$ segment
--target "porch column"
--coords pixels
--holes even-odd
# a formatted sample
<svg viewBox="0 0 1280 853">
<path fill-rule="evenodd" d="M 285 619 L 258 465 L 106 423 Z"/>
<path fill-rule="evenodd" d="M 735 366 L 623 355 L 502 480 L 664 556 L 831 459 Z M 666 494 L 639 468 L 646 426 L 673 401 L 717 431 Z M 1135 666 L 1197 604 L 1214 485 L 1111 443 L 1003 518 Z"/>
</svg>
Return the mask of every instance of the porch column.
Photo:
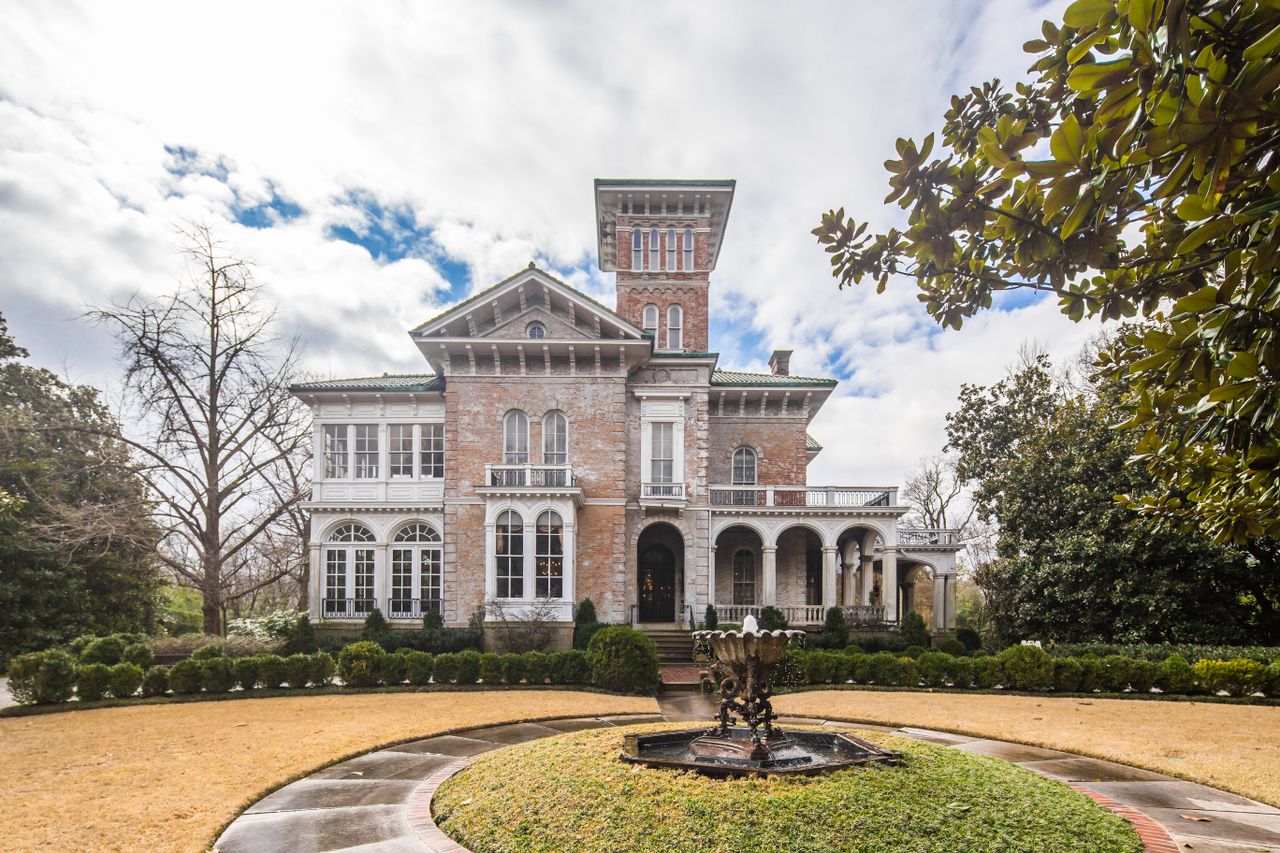
<svg viewBox="0 0 1280 853">
<path fill-rule="evenodd" d="M 312 622 L 320 621 L 325 593 L 325 578 L 321 556 L 321 544 L 312 542 L 309 546 L 309 594 L 308 609 Z"/>
<path fill-rule="evenodd" d="M 716 598 L 716 560 L 717 548 L 713 543 L 709 549 L 708 580 L 708 604 L 717 605 Z M 705 618 L 705 613 L 699 614 Z"/>
<path fill-rule="evenodd" d="M 944 627 L 948 630 L 954 630 L 956 626 L 956 598 L 957 578 L 953 575 L 944 575 L 945 586 L 944 590 L 945 620 Z"/>
<path fill-rule="evenodd" d="M 765 545 L 762 550 L 763 587 L 762 594 L 762 604 L 766 606 L 776 606 L 776 546 Z"/>
<path fill-rule="evenodd" d="M 946 616 L 945 593 L 948 578 L 944 576 L 935 576 L 933 582 L 932 609 L 933 614 L 932 627 L 935 631 L 946 630 Z"/>
<path fill-rule="evenodd" d="M 861 589 L 861 604 L 868 607 L 871 603 L 871 599 L 874 583 L 874 554 L 863 554 L 860 559 L 861 565 L 860 571 Z"/>
<path fill-rule="evenodd" d="M 885 620 L 889 622 L 895 622 L 899 621 L 898 608 L 898 594 L 897 553 L 896 547 L 886 547 L 883 552 L 882 559 L 882 599 L 885 610 Z"/>
<path fill-rule="evenodd" d="M 824 610 L 836 605 L 837 555 L 838 549 L 833 546 L 825 546 L 822 550 L 823 569 L 822 582 L 822 599 Z"/>
</svg>

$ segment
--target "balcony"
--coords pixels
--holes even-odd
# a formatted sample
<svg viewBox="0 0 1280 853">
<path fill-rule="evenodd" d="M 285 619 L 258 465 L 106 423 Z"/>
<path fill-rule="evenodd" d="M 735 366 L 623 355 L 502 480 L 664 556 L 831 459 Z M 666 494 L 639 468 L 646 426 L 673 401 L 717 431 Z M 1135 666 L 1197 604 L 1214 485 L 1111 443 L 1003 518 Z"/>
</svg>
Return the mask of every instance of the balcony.
<svg viewBox="0 0 1280 853">
<path fill-rule="evenodd" d="M 642 507 L 671 508 L 684 508 L 688 499 L 684 482 L 668 483 L 642 482 L 640 493 L 640 503 Z"/>
<path fill-rule="evenodd" d="M 543 488 L 565 489 L 577 487 L 571 465 L 502 464 L 500 465 L 486 465 L 485 482 L 488 487 Z"/>
<path fill-rule="evenodd" d="M 710 505 L 717 508 L 751 507 L 764 508 L 803 508 L 826 509 L 890 507 L 897 507 L 897 487 L 782 486 L 752 486 L 714 485 L 710 488 Z"/>
<path fill-rule="evenodd" d="M 825 608 L 820 605 L 780 605 L 775 608 L 783 613 L 790 627 L 820 627 L 825 621 Z M 884 623 L 884 607 L 877 605 L 855 605 L 843 607 L 846 624 L 852 626 L 872 626 Z M 759 618 L 763 605 L 746 605 L 716 604 L 718 621 L 727 624 L 740 624 L 748 614 Z"/>
<path fill-rule="evenodd" d="M 962 545 L 959 536 L 959 531 L 952 529 L 922 529 L 900 529 L 898 537 L 900 546 L 935 547 L 958 547 Z"/>
</svg>

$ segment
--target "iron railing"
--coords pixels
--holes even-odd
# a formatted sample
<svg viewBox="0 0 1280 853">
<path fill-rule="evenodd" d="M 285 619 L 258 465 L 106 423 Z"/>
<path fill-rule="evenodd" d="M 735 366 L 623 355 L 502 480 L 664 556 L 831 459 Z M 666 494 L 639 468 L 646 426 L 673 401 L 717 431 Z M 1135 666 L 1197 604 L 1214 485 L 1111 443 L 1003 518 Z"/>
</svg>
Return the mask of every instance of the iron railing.
<svg viewBox="0 0 1280 853">
<path fill-rule="evenodd" d="M 723 485 L 712 485 L 710 489 L 710 502 L 712 506 L 824 508 L 895 506 L 897 501 L 897 487 L 839 487 Z"/>
<path fill-rule="evenodd" d="M 641 499 L 676 499 L 683 500 L 685 496 L 685 486 L 683 482 L 677 483 L 656 483 L 646 482 L 641 484 Z"/>
<path fill-rule="evenodd" d="M 342 599 L 326 598 L 322 600 L 321 617 L 328 619 L 343 619 L 364 618 L 377 608 L 377 600 L 372 598 L 350 598 Z"/>
<path fill-rule="evenodd" d="M 951 529 L 935 529 L 923 528 L 921 529 L 900 529 L 898 535 L 899 545 L 950 545 L 959 544 L 959 531 Z"/>
<path fill-rule="evenodd" d="M 780 605 L 775 608 L 781 612 L 791 626 L 815 626 L 824 624 L 826 609 L 823 605 Z M 877 624 L 884 621 L 884 607 L 877 605 L 856 605 L 842 607 L 847 624 Z M 716 604 L 718 620 L 729 624 L 740 623 L 748 615 L 759 617 L 764 605 Z"/>
<path fill-rule="evenodd" d="M 389 619 L 420 619 L 428 613 L 443 614 L 443 602 L 438 599 L 420 599 L 398 598 L 388 598 L 386 614 Z"/>
<path fill-rule="evenodd" d="M 567 465 L 501 464 L 503 465 L 486 465 L 486 483 L 492 487 L 563 488 L 568 488 L 577 485 L 571 466 Z"/>
</svg>

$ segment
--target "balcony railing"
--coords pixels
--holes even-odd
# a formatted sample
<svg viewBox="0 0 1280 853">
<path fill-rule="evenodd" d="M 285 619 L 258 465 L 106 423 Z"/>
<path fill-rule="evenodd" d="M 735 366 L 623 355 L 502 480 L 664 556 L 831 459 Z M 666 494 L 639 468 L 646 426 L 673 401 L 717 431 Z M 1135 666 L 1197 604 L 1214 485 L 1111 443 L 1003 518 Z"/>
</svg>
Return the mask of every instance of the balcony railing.
<svg viewBox="0 0 1280 853">
<path fill-rule="evenodd" d="M 713 506 L 826 508 L 895 506 L 897 501 L 897 487 L 859 487 L 757 486 L 713 485 L 710 489 L 710 502 Z"/>
<path fill-rule="evenodd" d="M 324 598 L 322 602 L 321 614 L 323 619 L 346 619 L 365 618 L 378 606 L 375 598 L 352 598 L 344 599 Z"/>
<path fill-rule="evenodd" d="M 442 613 L 444 603 L 438 599 L 424 599 L 389 598 L 387 604 L 386 616 L 390 619 L 420 619 L 428 613 Z"/>
<path fill-rule="evenodd" d="M 816 626 L 824 623 L 826 608 L 820 605 L 780 605 L 775 607 L 783 614 L 790 626 Z M 843 607 L 846 624 L 878 624 L 884 621 L 884 607 L 875 605 L 857 605 Z M 716 604 L 718 621 L 731 624 L 741 623 L 748 614 L 759 618 L 764 605 L 750 605 Z"/>
<path fill-rule="evenodd" d="M 486 465 L 486 484 L 492 487 L 568 488 L 575 486 L 576 481 L 570 465 L 503 464 L 501 465 Z"/>
<path fill-rule="evenodd" d="M 685 483 L 651 483 L 647 482 L 641 484 L 641 499 L 650 499 L 685 500 Z"/>
<path fill-rule="evenodd" d="M 899 529 L 899 545 L 953 545 L 960 544 L 959 531 L 950 529 Z"/>
</svg>

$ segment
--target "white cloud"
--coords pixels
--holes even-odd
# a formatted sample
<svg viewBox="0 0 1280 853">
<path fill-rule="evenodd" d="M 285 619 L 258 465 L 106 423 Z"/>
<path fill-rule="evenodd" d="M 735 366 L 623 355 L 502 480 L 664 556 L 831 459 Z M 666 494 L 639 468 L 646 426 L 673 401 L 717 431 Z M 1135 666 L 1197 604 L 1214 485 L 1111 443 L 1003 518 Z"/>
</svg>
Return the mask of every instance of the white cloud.
<svg viewBox="0 0 1280 853">
<path fill-rule="evenodd" d="M 1029 337 L 1061 355 L 1075 350 L 1093 328 L 1069 324 L 1051 302 L 977 318 L 962 331 L 937 334 L 908 287 L 838 291 L 810 231 L 824 209 L 841 205 L 880 228 L 900 214 L 881 205 L 894 138 L 935 129 L 952 93 L 994 76 L 1015 80 L 1029 62 L 1019 47 L 1065 4 L 1015 0 L 957 3 L 923 0 L 895 3 L 512 4 L 408 4 L 369 7 L 335 3 L 110 4 L 88 3 L 0 4 L 0 287 L 13 330 L 39 360 L 100 384 L 111 378 L 101 334 L 73 320 L 85 304 L 166 287 L 178 271 L 171 228 L 182 218 L 209 222 L 237 253 L 254 259 L 288 326 L 305 336 L 312 370 L 333 375 L 422 368 L 404 331 L 444 307 L 448 283 L 430 255 L 382 265 L 360 247 L 327 238 L 330 226 L 361 227 L 361 211 L 342 200 L 360 191 L 432 228 L 435 246 L 469 266 L 473 288 L 498 280 L 538 257 L 597 298 L 612 299 L 612 282 L 594 269 L 592 177 L 735 177 L 739 188 L 713 292 L 713 308 L 766 348 L 793 347 L 796 373 L 851 375 L 812 428 L 828 447 L 810 472 L 814 481 L 897 481 L 920 455 L 936 452 L 960 382 L 991 382 Z M 273 190 L 301 206 L 303 215 L 269 229 L 236 224 L 231 205 L 269 202 Z M 763 367 L 762 355 L 734 340 L 719 341 L 725 366 Z M 201 167 L 178 178 L 168 170 L 175 146 L 198 153 Z M 226 180 L 198 174 L 226 167 Z"/>
</svg>

